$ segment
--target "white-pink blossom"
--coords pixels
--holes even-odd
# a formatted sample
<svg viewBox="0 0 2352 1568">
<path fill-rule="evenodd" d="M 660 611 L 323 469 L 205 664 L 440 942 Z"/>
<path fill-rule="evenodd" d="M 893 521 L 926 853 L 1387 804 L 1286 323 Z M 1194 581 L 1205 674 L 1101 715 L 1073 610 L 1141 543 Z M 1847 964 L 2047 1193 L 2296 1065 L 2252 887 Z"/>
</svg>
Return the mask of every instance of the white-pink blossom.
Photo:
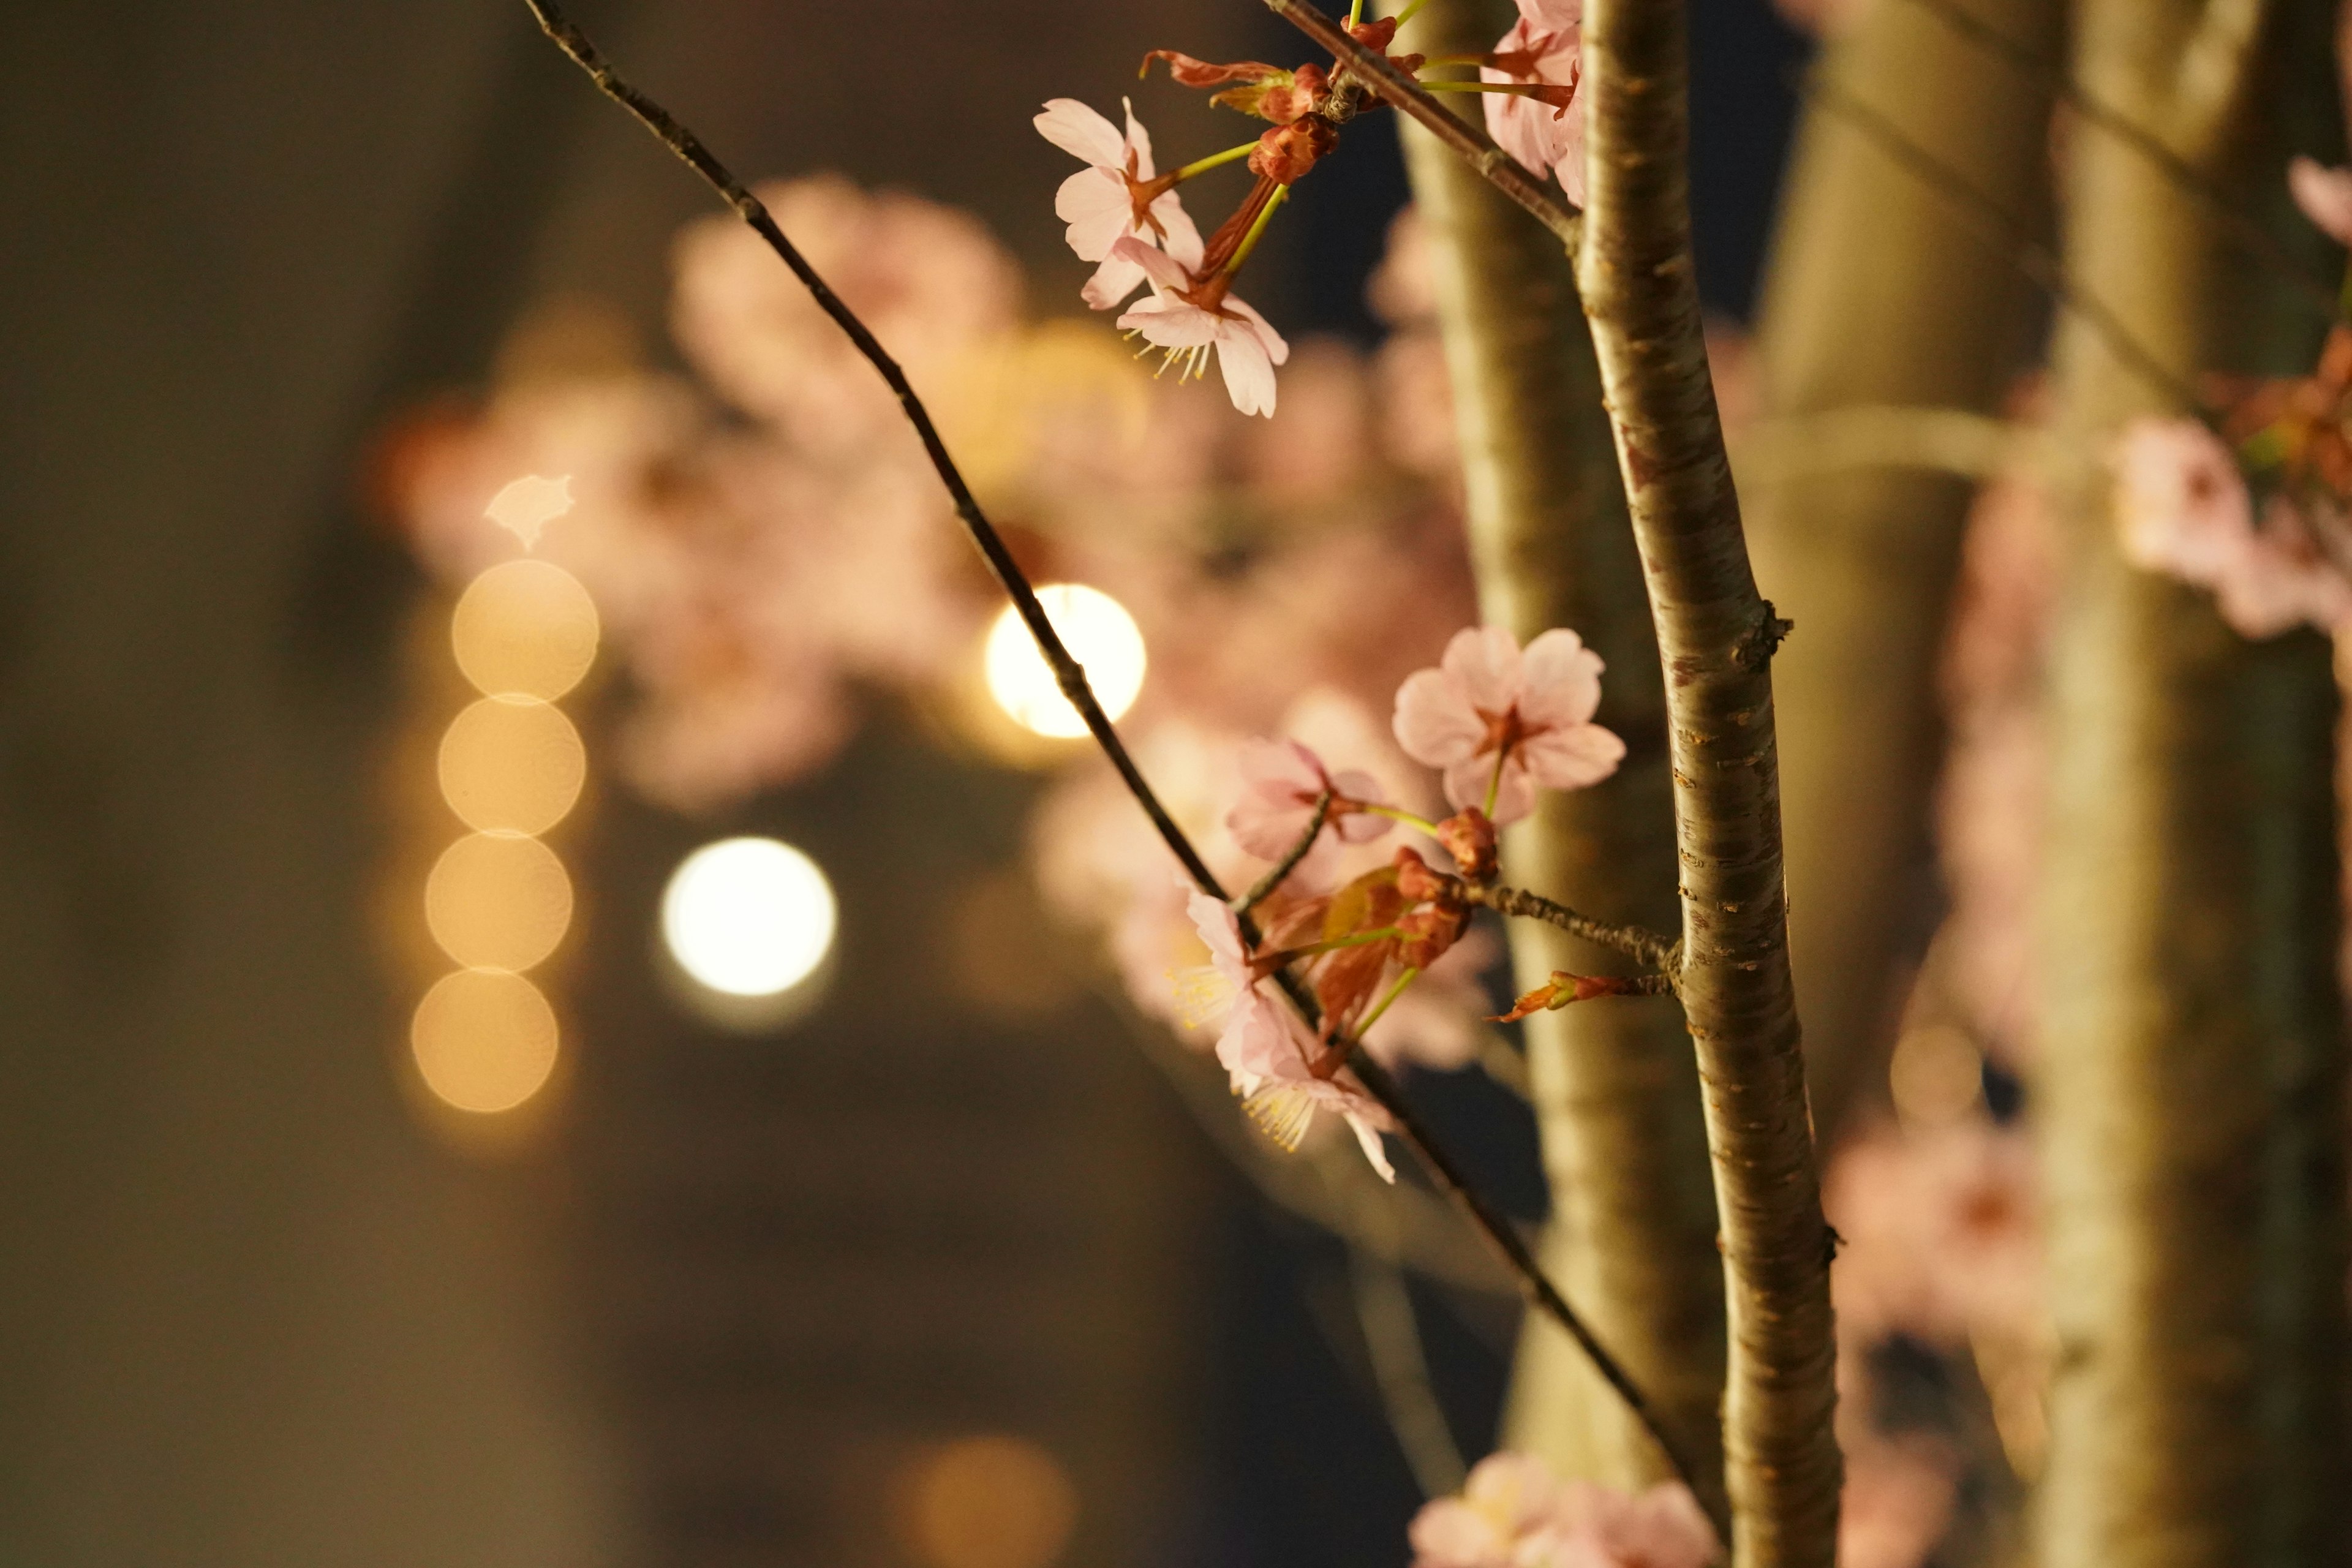
<svg viewBox="0 0 2352 1568">
<path fill-rule="evenodd" d="M 1385 1181 L 1395 1179 L 1380 1135 L 1392 1124 L 1387 1111 L 1342 1073 L 1318 1075 L 1311 1065 L 1324 1048 L 1288 1005 L 1270 994 L 1254 973 L 1234 911 L 1226 903 L 1194 889 L 1188 894 L 1187 910 L 1212 958 L 1207 969 L 1179 977 L 1180 988 L 1194 1006 L 1222 1006 L 1226 1010 L 1215 1049 L 1251 1119 L 1283 1148 L 1296 1149 L 1319 1110 L 1340 1115 L 1353 1131 L 1369 1163 Z"/>
<path fill-rule="evenodd" d="M 1370 774 L 1355 769 L 1331 773 L 1313 750 L 1296 741 L 1260 741 L 1246 745 L 1239 758 L 1244 794 L 1226 817 L 1226 826 L 1243 848 L 1264 860 L 1278 860 L 1290 852 L 1311 823 L 1318 799 L 1327 793 L 1334 797 L 1322 831 L 1344 842 L 1360 843 L 1379 837 L 1392 826 L 1390 818 L 1352 808 L 1378 802 L 1379 786 Z"/>
<path fill-rule="evenodd" d="M 1539 1459 L 1528 1455 L 1502 1451 L 1482 1460 L 1471 1472 L 1460 1495 L 1433 1500 L 1421 1510 L 1409 1529 L 1416 1568 L 1701 1568 L 1719 1555 L 1714 1532 L 1686 1488 L 1669 1482 L 1630 1495 L 1584 1481 L 1559 1481 Z"/>
<path fill-rule="evenodd" d="M 2287 177 L 2290 190 L 2302 213 L 2340 245 L 2352 246 L 2352 167 L 2327 167 L 2308 157 L 2299 155 L 2290 162 Z"/>
<path fill-rule="evenodd" d="M 1624 743 L 1615 733 L 1591 721 L 1600 703 L 1602 661 L 1571 631 L 1559 627 L 1538 635 L 1522 650 L 1507 629 L 1489 626 L 1465 628 L 1451 638 L 1439 667 L 1414 671 L 1398 689 L 1393 722 L 1394 734 L 1408 756 L 1444 772 L 1446 796 L 1456 807 L 1480 806 L 1499 825 L 1530 813 L 1536 786 L 1567 790 L 1587 786 L 1613 773 L 1624 754 Z"/>
<path fill-rule="evenodd" d="M 1488 82 L 1550 85 L 1570 89 L 1573 95 L 1565 109 L 1517 94 L 1485 94 L 1487 128 L 1497 143 L 1530 170 L 1554 172 L 1570 201 L 1581 207 L 1586 199 L 1584 97 L 1578 89 L 1580 76 L 1581 0 L 1519 0 L 1520 17 L 1492 51 L 1506 64 L 1481 67 L 1481 79 Z"/>
<path fill-rule="evenodd" d="M 1159 246 L 1186 268 L 1198 268 L 1204 249 L 1201 237 L 1172 186 L 1150 200 L 1142 217 L 1136 213 L 1134 185 L 1154 180 L 1155 171 L 1150 136 L 1125 99 L 1125 134 L 1098 112 L 1077 100 L 1051 99 L 1033 122 L 1046 140 L 1090 165 L 1066 178 L 1056 193 L 1055 213 L 1067 226 L 1066 238 L 1080 259 L 1100 263 L 1081 295 L 1095 310 L 1118 307 L 1145 281 L 1144 269 L 1130 258 L 1113 253 L 1118 240 L 1129 237 L 1148 247 Z"/>
<path fill-rule="evenodd" d="M 1119 239 L 1112 252 L 1139 265 L 1152 285 L 1153 294 L 1119 316 L 1118 326 L 1168 352 L 1169 363 L 1180 365 L 1180 376 L 1201 374 L 1208 353 L 1214 349 L 1229 396 L 1240 412 L 1272 416 L 1276 406 L 1275 368 L 1288 360 L 1288 344 L 1254 308 L 1228 291 L 1206 307 L 1198 302 L 1192 272 L 1166 253 L 1130 237 Z"/>
</svg>

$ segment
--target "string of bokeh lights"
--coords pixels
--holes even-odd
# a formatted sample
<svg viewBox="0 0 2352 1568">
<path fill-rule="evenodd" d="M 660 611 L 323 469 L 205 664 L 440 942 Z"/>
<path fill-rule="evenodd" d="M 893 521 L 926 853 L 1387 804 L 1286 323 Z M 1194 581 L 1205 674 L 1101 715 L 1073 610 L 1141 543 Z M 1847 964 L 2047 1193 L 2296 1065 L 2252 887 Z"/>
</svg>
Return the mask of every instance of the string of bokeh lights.
<svg viewBox="0 0 2352 1568">
<path fill-rule="evenodd" d="M 486 568 L 461 593 L 451 617 L 450 641 L 458 668 L 478 695 L 445 729 L 436 755 L 440 795 L 466 831 L 444 849 L 425 879 L 424 913 L 434 942 L 456 967 L 431 984 L 411 1017 L 410 1047 L 423 1084 L 448 1107 L 487 1116 L 528 1103 L 551 1079 L 562 1036 L 554 1006 L 531 974 L 557 950 L 574 921 L 572 875 L 543 837 L 572 812 L 586 780 L 587 754 L 578 729 L 557 703 L 577 689 L 595 664 L 603 628 L 593 597 L 579 579 L 552 562 L 529 554 Z M 659 912 L 661 948 L 674 992 L 706 1020 L 734 1030 L 764 1030 L 792 1016 L 821 981 L 838 933 L 838 906 L 830 879 L 805 852 L 771 837 L 735 837 L 703 845 L 684 858 L 667 880 Z M 1148 656 L 1136 621 L 1109 595 L 1082 584 L 1042 587 L 1038 597 L 1114 720 L 1129 709 L 1142 689 Z M 992 624 L 980 654 L 989 696 L 1013 723 L 1050 741 L 1080 738 L 1086 728 L 1010 607 Z M 501 489 L 484 513 L 533 551 L 542 529 L 572 509 L 568 480 L 526 476 Z"/>
</svg>

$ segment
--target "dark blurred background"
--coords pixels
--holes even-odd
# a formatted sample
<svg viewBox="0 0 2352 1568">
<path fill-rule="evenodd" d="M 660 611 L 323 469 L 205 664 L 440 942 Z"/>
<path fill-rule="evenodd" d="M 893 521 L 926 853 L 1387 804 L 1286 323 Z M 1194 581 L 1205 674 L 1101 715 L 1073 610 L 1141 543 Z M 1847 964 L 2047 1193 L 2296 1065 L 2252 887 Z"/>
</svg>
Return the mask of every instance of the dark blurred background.
<svg viewBox="0 0 2352 1568">
<path fill-rule="evenodd" d="M 519 2 L 15 4 L 0 11 L 0 1560 L 52 1566 L 907 1563 L 903 1472 L 925 1446 L 1001 1432 L 1043 1446 L 1076 1482 L 1075 1563 L 1401 1563 L 1413 1482 L 1379 1414 L 1333 1243 L 1272 1212 L 1223 1163 L 1114 1016 L 1065 983 L 990 1001 L 910 984 L 982 921 L 994 963 L 1054 973 L 1047 936 L 984 918 L 990 880 L 1014 858 L 1029 781 L 942 754 L 906 722 L 880 721 L 828 777 L 712 821 L 686 822 L 604 788 L 573 840 L 586 933 L 565 958 L 566 1056 L 553 1106 L 510 1139 L 469 1137 L 420 1103 L 403 1068 L 409 988 L 379 934 L 424 584 L 362 483 L 372 442 L 426 397 L 482 381 L 505 331 L 535 301 L 573 293 L 611 300 L 658 342 L 669 237 L 709 198 L 538 37 Z M 1050 310 L 1081 279 L 1049 209 L 1065 163 L 1025 123 L 1045 96 L 1112 97 L 1147 47 L 1288 60 L 1303 51 L 1249 0 L 1124 5 L 1026 0 L 984 6 L 583 3 L 579 20 L 747 175 L 836 170 L 972 208 L 1024 258 Z M 810 848 L 842 881 L 843 945 L 826 999 L 779 1034 L 723 1035 L 673 1005 L 648 960 L 655 899 L 678 854 L 721 831 L 771 831 Z M 1701 281 L 1720 313 L 1748 310 L 1785 144 L 1799 43 L 1759 0 L 1698 0 L 1696 90 Z M 1287 331 L 1370 332 L 1361 286 L 1404 188 L 1393 146 L 1371 137 L 1318 174 L 1255 270 L 1254 296 Z M 1433 1293 L 1421 1304 L 1457 1440 L 1475 1458 L 1490 1441 L 1513 1324 L 1503 1307 Z M 1538 1203 L 1529 1133 L 1498 1095 L 1440 1087 L 1438 1107 L 1526 1206 Z"/>
</svg>

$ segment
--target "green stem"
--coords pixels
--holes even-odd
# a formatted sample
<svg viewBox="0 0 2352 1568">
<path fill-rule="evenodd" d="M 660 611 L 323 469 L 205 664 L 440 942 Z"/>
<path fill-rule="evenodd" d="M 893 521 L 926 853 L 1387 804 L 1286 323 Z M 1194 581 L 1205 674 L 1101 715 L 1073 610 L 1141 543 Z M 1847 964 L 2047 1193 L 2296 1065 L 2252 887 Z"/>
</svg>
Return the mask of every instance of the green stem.
<svg viewBox="0 0 2352 1568">
<path fill-rule="evenodd" d="M 1418 815 L 1401 808 L 1379 805 L 1362 804 L 1356 808 L 1366 814 L 1386 817 L 1415 828 L 1433 837 L 1438 837 L 1438 828 L 1435 824 Z"/>
<path fill-rule="evenodd" d="M 1354 1028 L 1353 1035 L 1360 1041 L 1404 990 L 1421 974 L 1422 970 L 1407 967 L 1370 1012 Z"/>
<path fill-rule="evenodd" d="M 1404 934 L 1395 927 L 1389 927 L 1357 932 L 1342 938 L 1332 939 L 1256 956 L 1252 962 L 1255 965 L 1266 966 L 1270 970 L 1285 967 L 1299 959 L 1316 956 L 1340 950 L 1401 937 Z"/>
<path fill-rule="evenodd" d="M 1498 799 L 1500 780 L 1511 749 L 1506 745 L 1498 750 L 1496 762 L 1492 772 L 1486 793 L 1483 812 L 1491 821 Z"/>
<path fill-rule="evenodd" d="M 1553 84 L 1535 84 L 1513 82 L 1459 81 L 1439 79 L 1422 81 L 1418 84 L 1427 90 L 1440 92 L 1496 93 L 1541 99 L 1544 94 L 1553 89 Z"/>
<path fill-rule="evenodd" d="M 1259 143 L 1254 140 L 1183 165 L 1174 172 L 1172 178 L 1179 184 L 1208 171 L 1245 157 L 1256 149 Z"/>
<path fill-rule="evenodd" d="M 1229 278 L 1236 273 L 1258 243 L 1272 216 L 1286 197 L 1289 186 L 1277 185 L 1225 267 L 1224 273 Z"/>
</svg>

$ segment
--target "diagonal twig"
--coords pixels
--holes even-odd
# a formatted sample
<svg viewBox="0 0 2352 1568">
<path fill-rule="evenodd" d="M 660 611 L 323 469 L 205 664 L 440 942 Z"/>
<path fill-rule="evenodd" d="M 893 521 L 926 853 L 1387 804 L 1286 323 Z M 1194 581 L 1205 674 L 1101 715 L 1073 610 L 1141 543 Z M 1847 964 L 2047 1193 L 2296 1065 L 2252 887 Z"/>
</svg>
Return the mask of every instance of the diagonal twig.
<svg viewBox="0 0 2352 1568">
<path fill-rule="evenodd" d="M 1454 116 L 1422 86 L 1388 63 L 1381 55 L 1360 45 L 1333 19 L 1305 0 L 1265 0 L 1269 8 L 1331 54 L 1349 76 L 1387 104 L 1415 120 L 1472 165 L 1486 180 L 1557 235 L 1572 254 L 1580 241 L 1582 216 L 1491 139 L 1485 131 Z"/>
<path fill-rule="evenodd" d="M 890 387 L 914 427 L 968 534 L 1012 602 L 1066 697 L 1171 851 L 1202 893 L 1226 902 L 1230 896 L 1158 798 L 1128 752 L 1087 682 L 1083 668 L 1062 643 L 1029 582 L 977 502 L 903 370 L 787 238 L 763 205 L 692 132 L 650 98 L 622 79 L 554 0 L 523 0 L 545 33 L 612 98 L 714 188 L 781 258 Z M 1688 1482 L 1696 1472 L 1638 1386 L 1547 1277 L 1513 1222 L 1475 1187 L 1380 1064 L 1351 1040 L 1348 1064 L 1366 1090 L 1393 1119 L 1399 1132 L 1441 1187 L 1460 1205 L 1516 1279 L 1525 1298 L 1574 1337 L 1604 1378 L 1656 1440 L 1670 1465 Z M 1316 1001 L 1295 973 L 1285 969 L 1274 978 L 1311 1026 L 1320 1016 Z M 1259 938 L 1253 923 L 1242 915 L 1243 934 L 1254 947 Z M 1460 130 L 1492 149 L 1483 134 Z M 1342 47 L 1362 54 L 1343 36 Z"/>
</svg>

